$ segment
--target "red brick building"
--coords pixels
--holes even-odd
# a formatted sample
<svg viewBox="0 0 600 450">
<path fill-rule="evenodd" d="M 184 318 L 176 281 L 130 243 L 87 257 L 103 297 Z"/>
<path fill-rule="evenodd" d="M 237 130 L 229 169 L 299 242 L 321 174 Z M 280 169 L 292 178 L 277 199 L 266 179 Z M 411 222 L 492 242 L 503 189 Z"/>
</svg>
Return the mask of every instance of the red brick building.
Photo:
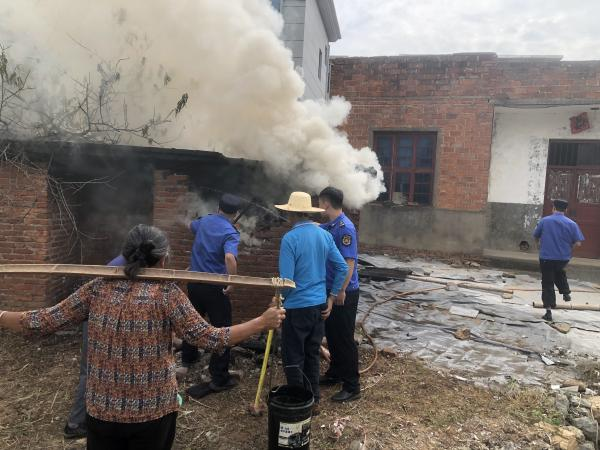
<svg viewBox="0 0 600 450">
<path fill-rule="evenodd" d="M 502 58 L 493 53 L 434 56 L 338 57 L 332 60 L 331 94 L 343 96 L 353 104 L 345 129 L 355 147 L 370 145 L 378 154 L 386 176 L 387 194 L 361 211 L 361 239 L 363 243 L 460 252 L 482 252 L 486 249 L 534 251 L 530 233 L 552 197 L 567 197 L 588 239 L 579 256 L 600 257 L 600 157 L 600 62 L 564 62 L 555 57 Z M 571 129 L 571 118 L 586 116 L 589 128 Z"/>
</svg>

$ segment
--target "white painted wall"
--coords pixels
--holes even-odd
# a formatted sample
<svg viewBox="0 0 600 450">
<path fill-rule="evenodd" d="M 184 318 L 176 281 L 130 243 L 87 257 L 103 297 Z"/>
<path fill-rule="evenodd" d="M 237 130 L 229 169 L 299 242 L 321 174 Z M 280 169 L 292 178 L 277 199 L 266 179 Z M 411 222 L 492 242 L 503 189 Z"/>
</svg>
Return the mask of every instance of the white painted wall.
<svg viewBox="0 0 600 450">
<path fill-rule="evenodd" d="M 328 94 L 327 89 L 329 65 L 327 59 L 329 41 L 327 36 L 325 27 L 316 0 L 306 0 L 304 39 L 302 67 L 306 88 L 304 98 L 313 99 L 319 99 L 326 98 Z M 319 48 L 322 53 L 322 66 L 320 80 L 318 76 L 319 58 Z"/>
<path fill-rule="evenodd" d="M 542 204 L 544 198 L 549 139 L 600 139 L 600 111 L 592 111 L 590 106 L 569 106 L 531 109 L 498 107 L 495 109 L 494 134 L 492 140 L 488 202 L 527 204 Z M 586 111 L 590 120 L 591 129 L 577 134 L 571 134 L 569 118 Z"/>
<path fill-rule="evenodd" d="M 284 21 L 284 26 L 282 34 L 282 39 L 287 47 L 292 51 L 294 66 L 302 72 L 303 57 L 304 49 L 305 23 L 305 18 L 306 14 L 305 10 L 306 0 L 281 0 L 281 11 Z"/>
</svg>

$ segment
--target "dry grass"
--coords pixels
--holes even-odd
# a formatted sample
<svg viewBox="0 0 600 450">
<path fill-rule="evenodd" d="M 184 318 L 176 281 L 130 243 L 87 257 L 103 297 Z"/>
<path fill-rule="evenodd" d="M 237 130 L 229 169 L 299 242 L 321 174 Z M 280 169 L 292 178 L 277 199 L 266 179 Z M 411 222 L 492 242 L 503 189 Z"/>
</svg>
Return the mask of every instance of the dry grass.
<svg viewBox="0 0 600 450">
<path fill-rule="evenodd" d="M 531 424 L 540 420 L 557 421 L 549 400 L 542 391 L 523 390 L 513 384 L 500 392 L 480 389 L 425 367 L 412 358 L 380 359 L 372 371 L 363 378 L 363 399 L 347 405 L 333 405 L 326 398 L 334 392 L 332 387 L 324 390 L 323 413 L 312 422 L 313 449 L 347 449 L 353 441 L 367 439 L 368 449 L 472 449 L 501 448 L 509 443 L 515 448 L 531 449 L 548 448 L 541 436 L 532 431 Z M 30 340 L 0 332 L 0 448 L 21 449 L 83 449 L 84 441 L 72 442 L 62 440 L 62 431 L 77 381 L 80 336 L 52 336 L 42 339 Z M 245 371 L 245 378 L 241 386 L 229 392 L 205 398 L 202 402 L 186 401 L 179 417 L 176 449 L 264 449 L 267 442 L 267 419 L 250 417 L 245 408 L 253 399 L 259 369 L 249 360 L 239 358 L 235 365 Z M 329 427 L 337 419 L 349 417 L 342 438 L 334 441 Z M 276 365 L 273 383 L 281 382 L 281 368 Z M 370 355 L 363 351 L 362 357 L 366 363 Z"/>
</svg>

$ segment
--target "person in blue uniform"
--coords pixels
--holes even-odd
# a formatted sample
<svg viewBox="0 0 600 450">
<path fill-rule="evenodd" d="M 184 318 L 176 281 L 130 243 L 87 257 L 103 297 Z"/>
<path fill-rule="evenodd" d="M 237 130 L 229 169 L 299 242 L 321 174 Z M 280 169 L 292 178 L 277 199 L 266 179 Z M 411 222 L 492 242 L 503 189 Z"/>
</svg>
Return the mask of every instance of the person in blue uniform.
<svg viewBox="0 0 600 450">
<path fill-rule="evenodd" d="M 542 319 L 552 321 L 552 309 L 556 307 L 555 284 L 565 302 L 571 301 L 570 290 L 565 269 L 572 257 L 573 248 L 582 244 L 584 237 L 578 225 L 565 215 L 568 207 L 568 201 L 558 199 L 553 201 L 553 214 L 542 218 L 538 224 L 533 234 L 540 247 L 539 259 L 542 278 L 542 301 L 546 311 Z"/>
<path fill-rule="evenodd" d="M 225 194 L 220 198 L 218 214 L 210 214 L 193 221 L 189 227 L 194 236 L 194 240 L 191 255 L 190 271 L 237 275 L 237 260 L 240 237 L 239 233 L 232 223 L 241 205 L 241 200 L 237 197 L 230 194 Z M 218 285 L 192 283 L 188 285 L 188 295 L 192 304 L 200 314 L 207 318 L 214 327 L 227 327 L 232 325 L 232 309 L 229 297 L 232 291 L 232 285 L 224 289 Z M 210 360 L 209 369 L 211 381 L 192 386 L 186 391 L 192 398 L 201 398 L 209 394 L 223 391 L 233 388 L 237 383 L 235 379 L 231 377 L 229 372 L 230 356 L 230 350 L 226 349 L 221 355 L 213 353 Z M 179 375 L 185 375 L 187 369 L 198 359 L 198 348 L 184 341 L 182 351 L 182 358 L 183 370 L 179 370 Z"/>
<path fill-rule="evenodd" d="M 358 363 L 358 349 L 354 338 L 357 310 L 359 299 L 359 282 L 357 270 L 358 248 L 358 237 L 356 229 L 352 221 L 343 213 L 343 204 L 344 196 L 342 191 L 333 187 L 327 187 L 319 195 L 319 207 L 323 209 L 328 222 L 320 226 L 331 234 L 338 249 L 348 265 L 348 269 L 341 289 L 337 295 L 330 315 L 325 324 L 325 331 L 331 358 L 329 367 L 325 374 L 320 381 L 322 385 L 331 385 L 342 384 L 342 389 L 330 399 L 335 402 L 345 402 L 355 400 L 360 397 L 360 387 Z M 327 277 L 327 288 L 330 292 L 333 281 L 332 269 L 328 264 Z"/>
<path fill-rule="evenodd" d="M 311 214 L 322 212 L 322 209 L 312 207 L 311 195 L 301 192 L 293 192 L 286 205 L 276 205 L 277 208 L 286 212 L 293 228 L 282 237 L 279 261 L 280 277 L 293 280 L 296 284 L 296 288 L 283 290 L 286 317 L 282 326 L 282 357 L 288 385 L 302 386 L 313 393 L 315 404 L 312 415 L 317 415 L 319 411 L 320 392 L 319 387 L 320 359 L 319 351 L 324 332 L 324 322 L 329 316 L 335 300 L 341 290 L 348 267 L 336 246 L 330 233 L 317 226 L 310 218 Z M 329 297 L 326 288 L 327 265 L 331 269 L 332 282 Z"/>
</svg>

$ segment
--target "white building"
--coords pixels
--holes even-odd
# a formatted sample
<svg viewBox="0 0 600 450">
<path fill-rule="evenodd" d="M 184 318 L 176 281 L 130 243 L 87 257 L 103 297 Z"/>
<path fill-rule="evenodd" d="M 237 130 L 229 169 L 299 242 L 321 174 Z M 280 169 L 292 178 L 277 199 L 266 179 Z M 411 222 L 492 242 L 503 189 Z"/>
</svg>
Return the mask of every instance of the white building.
<svg viewBox="0 0 600 450">
<path fill-rule="evenodd" d="M 272 6 L 282 14 L 284 21 L 284 27 L 282 37 L 285 44 L 292 52 L 295 66 L 304 79 L 306 86 L 304 98 L 311 99 L 329 98 L 329 90 L 330 66 L 329 64 L 330 44 L 341 38 L 340 30 L 334 3 L 334 0 L 271 0 Z"/>
</svg>

